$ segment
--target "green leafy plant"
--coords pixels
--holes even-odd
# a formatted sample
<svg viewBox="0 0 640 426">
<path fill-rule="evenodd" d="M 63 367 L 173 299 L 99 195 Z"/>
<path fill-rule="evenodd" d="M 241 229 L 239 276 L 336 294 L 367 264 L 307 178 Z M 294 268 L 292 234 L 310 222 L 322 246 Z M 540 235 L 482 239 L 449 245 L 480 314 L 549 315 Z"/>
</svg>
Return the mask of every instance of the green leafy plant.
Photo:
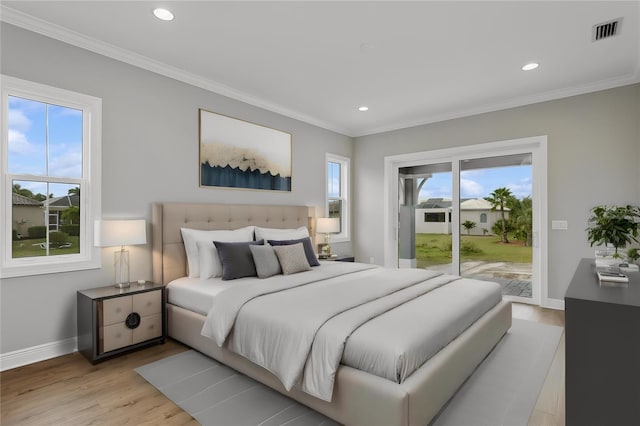
<svg viewBox="0 0 640 426">
<path fill-rule="evenodd" d="M 632 248 L 628 250 L 627 251 L 627 259 L 631 262 L 635 262 L 639 260 L 640 258 L 640 249 L 636 248 Z"/>
<path fill-rule="evenodd" d="M 470 235 L 470 230 L 476 227 L 476 223 L 470 220 L 467 220 L 462 223 L 462 226 L 467 230 L 467 234 Z"/>
<path fill-rule="evenodd" d="M 505 207 L 512 205 L 515 199 L 509 188 L 504 187 L 493 190 L 489 197 L 484 197 L 484 199 L 492 204 L 492 210 L 496 210 L 500 211 L 502 228 L 501 233 L 501 241 L 504 243 L 508 243 L 508 231 L 507 222 L 505 214 Z"/>
<path fill-rule="evenodd" d="M 605 245 L 610 244 L 614 247 L 615 251 L 613 257 L 619 259 L 618 249 L 625 247 L 635 241 L 638 242 L 638 238 L 640 227 L 640 207 L 631 205 L 623 206 L 612 206 L 601 205 L 592 208 L 590 217 L 588 221 L 587 234 L 590 245 L 599 244 Z"/>
<path fill-rule="evenodd" d="M 52 247 L 58 247 L 63 245 L 67 243 L 68 241 L 68 234 L 64 232 L 54 231 L 49 233 L 49 240 Z"/>
</svg>

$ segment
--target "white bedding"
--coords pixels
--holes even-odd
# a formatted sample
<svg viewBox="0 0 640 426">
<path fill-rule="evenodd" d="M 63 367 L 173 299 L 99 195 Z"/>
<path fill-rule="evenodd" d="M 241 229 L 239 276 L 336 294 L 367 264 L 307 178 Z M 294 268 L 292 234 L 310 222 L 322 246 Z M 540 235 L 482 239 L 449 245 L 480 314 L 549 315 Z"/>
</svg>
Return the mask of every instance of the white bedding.
<svg viewBox="0 0 640 426">
<path fill-rule="evenodd" d="M 184 277 L 173 281 L 167 285 L 167 299 L 168 303 L 178 306 L 203 315 L 207 315 L 217 294 L 233 285 L 234 281 L 224 281 L 220 278 L 211 278 L 204 280 L 197 277 L 195 278 Z"/>
<path fill-rule="evenodd" d="M 201 334 L 213 339 L 220 347 L 227 342 L 231 349 L 274 373 L 288 389 L 300 382 L 303 391 L 330 402 L 335 374 L 340 362 L 399 383 L 501 300 L 500 288 L 497 284 L 451 276 L 424 270 L 371 269 L 370 265 L 339 262 L 332 262 L 304 273 L 267 278 L 235 280 L 228 288 L 215 296 Z"/>
</svg>

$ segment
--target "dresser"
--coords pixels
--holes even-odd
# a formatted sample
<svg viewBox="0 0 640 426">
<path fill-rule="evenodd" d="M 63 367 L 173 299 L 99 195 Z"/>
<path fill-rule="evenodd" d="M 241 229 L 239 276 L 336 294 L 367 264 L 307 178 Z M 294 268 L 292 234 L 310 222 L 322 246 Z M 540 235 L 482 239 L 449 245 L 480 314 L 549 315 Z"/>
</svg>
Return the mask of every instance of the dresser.
<svg viewBox="0 0 640 426">
<path fill-rule="evenodd" d="M 166 337 L 165 294 L 163 285 L 146 282 L 142 284 L 132 283 L 129 288 L 118 288 L 111 286 L 90 289 L 77 292 L 77 315 L 78 351 L 93 363 L 126 352 L 153 344 L 165 342 Z"/>
<path fill-rule="evenodd" d="M 640 272 L 628 272 L 630 280 L 627 287 L 600 285 L 597 278 L 593 259 L 581 259 L 565 296 L 566 378 L 566 426 L 640 425 Z"/>
</svg>

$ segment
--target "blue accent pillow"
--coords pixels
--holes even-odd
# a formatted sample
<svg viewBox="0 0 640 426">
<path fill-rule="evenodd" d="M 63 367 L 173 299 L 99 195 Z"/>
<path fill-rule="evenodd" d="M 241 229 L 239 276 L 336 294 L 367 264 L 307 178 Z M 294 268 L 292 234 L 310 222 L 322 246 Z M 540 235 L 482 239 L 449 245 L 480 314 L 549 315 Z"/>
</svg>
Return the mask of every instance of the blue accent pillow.
<svg viewBox="0 0 640 426">
<path fill-rule="evenodd" d="M 268 240 L 268 243 L 272 246 L 292 245 L 293 244 L 302 243 L 304 249 L 305 255 L 310 266 L 321 266 L 314 252 L 310 237 L 306 237 L 301 239 L 289 240 Z"/>
<path fill-rule="evenodd" d="M 222 280 L 230 280 L 245 277 L 257 276 L 256 268 L 250 248 L 250 245 L 263 245 L 264 240 L 259 241 L 245 242 L 226 242 L 214 241 L 213 243 L 216 247 L 222 266 Z"/>
</svg>

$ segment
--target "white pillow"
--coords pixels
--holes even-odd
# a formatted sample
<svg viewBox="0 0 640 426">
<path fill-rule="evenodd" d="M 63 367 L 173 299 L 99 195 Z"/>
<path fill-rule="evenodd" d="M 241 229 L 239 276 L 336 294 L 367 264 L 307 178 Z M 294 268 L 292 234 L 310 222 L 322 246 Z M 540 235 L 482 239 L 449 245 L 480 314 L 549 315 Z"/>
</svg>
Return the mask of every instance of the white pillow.
<svg viewBox="0 0 640 426">
<path fill-rule="evenodd" d="M 307 227 L 303 226 L 296 229 L 287 229 L 267 228 L 255 227 L 255 240 L 264 240 L 266 245 L 268 240 L 289 240 L 298 239 L 302 238 L 309 237 L 309 233 Z"/>
<path fill-rule="evenodd" d="M 204 280 L 215 277 L 221 276 L 222 268 L 221 262 L 216 248 L 212 241 L 197 241 L 199 265 L 199 273 L 200 279 Z"/>
<path fill-rule="evenodd" d="M 248 226 L 234 230 L 199 230 L 187 228 L 181 228 L 182 237 L 184 243 L 188 266 L 189 278 L 200 277 L 200 262 L 197 241 L 209 242 L 213 247 L 213 241 L 234 242 L 244 242 L 253 241 L 254 226 Z M 215 258 L 217 258 L 217 252 L 215 252 Z"/>
</svg>

